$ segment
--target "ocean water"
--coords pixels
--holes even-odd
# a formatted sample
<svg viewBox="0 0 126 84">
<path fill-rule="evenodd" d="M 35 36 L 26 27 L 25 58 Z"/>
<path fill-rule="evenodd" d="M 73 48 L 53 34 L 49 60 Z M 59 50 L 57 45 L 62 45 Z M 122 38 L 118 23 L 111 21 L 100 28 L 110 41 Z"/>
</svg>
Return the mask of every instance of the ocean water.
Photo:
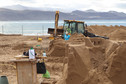
<svg viewBox="0 0 126 84">
<path fill-rule="evenodd" d="M 5 34 L 16 34 L 31 35 L 48 35 L 47 32 L 48 28 L 54 28 L 55 24 L 55 21 L 51 20 L 53 21 L 0 21 L 0 33 Z M 126 26 L 126 20 L 80 20 L 83 21 L 88 25 L 108 25 L 106 26 L 114 25 L 112 26 L 116 25 L 120 26 L 121 25 Z M 59 21 L 58 25 L 61 26 L 63 25 L 63 21 Z"/>
</svg>

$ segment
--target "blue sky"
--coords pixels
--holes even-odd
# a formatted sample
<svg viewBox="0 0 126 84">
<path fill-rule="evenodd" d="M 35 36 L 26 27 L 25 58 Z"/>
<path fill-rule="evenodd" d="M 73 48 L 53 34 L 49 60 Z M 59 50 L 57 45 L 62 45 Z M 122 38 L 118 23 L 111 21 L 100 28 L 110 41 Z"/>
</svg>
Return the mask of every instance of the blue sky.
<svg viewBox="0 0 126 84">
<path fill-rule="evenodd" d="M 126 14 L 126 0 L 0 0 L 0 7 L 7 6 L 15 5 L 19 4 L 25 6 L 33 7 L 52 8 L 56 9 L 61 11 L 68 12 L 75 10 L 84 10 L 93 9 L 97 11 L 112 11 L 110 10 L 121 12 L 125 12 Z"/>
</svg>

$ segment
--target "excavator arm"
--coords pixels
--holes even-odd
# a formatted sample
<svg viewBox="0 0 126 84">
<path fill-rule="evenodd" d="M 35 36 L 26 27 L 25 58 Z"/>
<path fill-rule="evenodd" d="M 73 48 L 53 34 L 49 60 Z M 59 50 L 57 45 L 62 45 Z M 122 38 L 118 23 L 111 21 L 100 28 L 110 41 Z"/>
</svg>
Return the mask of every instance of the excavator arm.
<svg viewBox="0 0 126 84">
<path fill-rule="evenodd" d="M 48 28 L 48 32 L 49 34 L 53 34 L 54 38 L 55 37 L 58 35 L 62 35 L 63 33 L 63 29 L 58 29 L 58 25 L 59 15 L 59 11 L 56 11 L 55 18 L 55 28 Z"/>
<path fill-rule="evenodd" d="M 59 11 L 56 11 L 55 18 L 55 23 L 54 36 L 58 35 L 57 34 L 58 25 L 59 15 Z"/>
</svg>

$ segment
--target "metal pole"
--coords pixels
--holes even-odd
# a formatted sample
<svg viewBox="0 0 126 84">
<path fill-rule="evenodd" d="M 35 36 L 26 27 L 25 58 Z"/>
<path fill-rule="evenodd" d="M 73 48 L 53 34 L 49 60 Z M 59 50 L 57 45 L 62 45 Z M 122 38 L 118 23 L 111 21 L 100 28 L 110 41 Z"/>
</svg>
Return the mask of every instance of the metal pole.
<svg viewBox="0 0 126 84">
<path fill-rule="evenodd" d="M 43 29 L 43 35 L 44 37 L 45 30 L 44 26 Z"/>
<path fill-rule="evenodd" d="M 44 25 L 43 27 L 43 36 L 44 34 Z"/>
<path fill-rule="evenodd" d="M 37 34 L 37 41 L 38 39 L 38 32 Z"/>
<path fill-rule="evenodd" d="M 41 31 L 43 34 L 43 24 L 42 27 L 42 31 Z"/>
<path fill-rule="evenodd" d="M 2 34 L 4 34 L 4 29 L 2 24 Z"/>
<path fill-rule="evenodd" d="M 43 36 L 44 34 L 44 25 L 43 27 Z"/>
<path fill-rule="evenodd" d="M 22 36 L 23 34 L 23 24 L 22 26 Z"/>
</svg>

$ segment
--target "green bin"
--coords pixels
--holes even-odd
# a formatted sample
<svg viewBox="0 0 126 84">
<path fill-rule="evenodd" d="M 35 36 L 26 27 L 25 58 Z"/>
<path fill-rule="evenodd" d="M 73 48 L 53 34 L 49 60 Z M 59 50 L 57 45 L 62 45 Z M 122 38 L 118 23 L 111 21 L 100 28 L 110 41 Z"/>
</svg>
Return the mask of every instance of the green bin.
<svg viewBox="0 0 126 84">
<path fill-rule="evenodd" d="M 0 76 L 0 84 L 9 84 L 8 81 L 7 77 L 5 76 Z"/>
</svg>

